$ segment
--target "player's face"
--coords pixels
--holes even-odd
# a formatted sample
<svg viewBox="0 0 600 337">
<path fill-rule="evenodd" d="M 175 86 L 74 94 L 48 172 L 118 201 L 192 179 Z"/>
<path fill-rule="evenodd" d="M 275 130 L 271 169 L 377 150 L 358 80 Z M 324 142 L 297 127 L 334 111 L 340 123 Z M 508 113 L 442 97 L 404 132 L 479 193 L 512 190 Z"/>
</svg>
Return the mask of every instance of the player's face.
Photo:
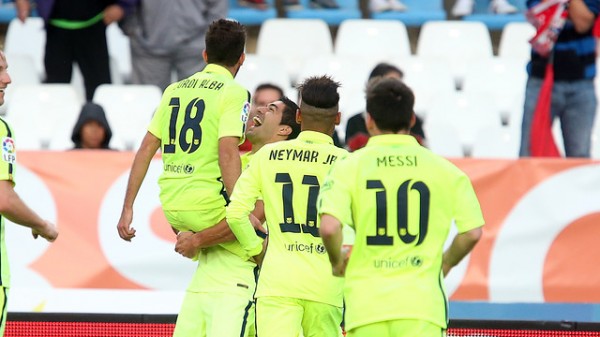
<svg viewBox="0 0 600 337">
<path fill-rule="evenodd" d="M 95 121 L 89 121 L 83 125 L 81 131 L 81 138 L 82 148 L 91 149 L 97 149 L 101 148 L 106 135 L 106 131 L 103 126 L 99 122 Z"/>
<path fill-rule="evenodd" d="M 252 138 L 260 140 L 265 143 L 274 138 L 279 132 L 283 112 L 285 108 L 285 104 L 279 100 L 269 104 L 265 107 L 258 107 L 252 128 L 248 129 L 249 137 L 252 142 Z"/>
<path fill-rule="evenodd" d="M 1 50 L 0 53 L 0 105 L 4 104 L 5 96 L 5 91 L 9 83 L 10 84 L 11 83 L 11 79 L 7 71 L 8 65 L 4 54 Z"/>
<path fill-rule="evenodd" d="M 266 107 L 270 103 L 276 101 L 280 99 L 280 95 L 278 91 L 273 89 L 267 89 L 263 89 L 255 92 L 252 102 L 247 125 L 248 130 L 253 124 L 253 119 L 256 115 L 258 107 Z"/>
</svg>

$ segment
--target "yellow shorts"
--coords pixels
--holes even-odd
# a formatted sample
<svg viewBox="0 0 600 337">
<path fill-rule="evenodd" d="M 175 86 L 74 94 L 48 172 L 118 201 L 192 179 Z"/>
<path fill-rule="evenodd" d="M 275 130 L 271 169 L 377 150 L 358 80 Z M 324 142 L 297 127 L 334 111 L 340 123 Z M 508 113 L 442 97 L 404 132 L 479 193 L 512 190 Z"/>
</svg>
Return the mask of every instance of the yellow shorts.
<svg viewBox="0 0 600 337">
<path fill-rule="evenodd" d="M 164 211 L 165 216 L 170 225 L 174 228 L 180 231 L 187 231 L 198 232 L 213 226 L 220 222 L 226 215 L 224 206 L 216 209 L 193 211 Z M 244 259 L 248 259 L 250 258 L 237 241 L 233 241 L 220 244 L 221 247 Z"/>
<path fill-rule="evenodd" d="M 254 304 L 245 297 L 222 293 L 204 293 L 186 292 L 184 300 L 179 314 L 177 319 L 173 337 L 195 337 L 199 336 L 212 337 L 254 337 Z"/>
<path fill-rule="evenodd" d="M 369 337 L 371 336 L 384 337 L 413 336 L 426 337 L 446 337 L 446 330 L 443 328 L 427 321 L 421 320 L 403 319 L 401 320 L 392 320 L 379 322 L 357 327 L 347 332 L 347 337 Z"/>
<path fill-rule="evenodd" d="M 340 326 L 342 319 L 342 308 L 327 304 L 306 300 L 284 297 L 269 297 L 259 297 L 256 301 L 256 319 L 257 335 L 261 337 L 298 337 L 302 332 L 305 337 L 317 337 L 321 336 L 334 337 L 342 336 L 342 331 Z"/>
<path fill-rule="evenodd" d="M 0 336 L 4 336 L 5 326 L 6 328 L 7 308 L 7 299 L 9 290 L 10 289 L 2 286 L 0 286 L 0 305 L 2 309 L 1 319 L 0 322 Z"/>
</svg>

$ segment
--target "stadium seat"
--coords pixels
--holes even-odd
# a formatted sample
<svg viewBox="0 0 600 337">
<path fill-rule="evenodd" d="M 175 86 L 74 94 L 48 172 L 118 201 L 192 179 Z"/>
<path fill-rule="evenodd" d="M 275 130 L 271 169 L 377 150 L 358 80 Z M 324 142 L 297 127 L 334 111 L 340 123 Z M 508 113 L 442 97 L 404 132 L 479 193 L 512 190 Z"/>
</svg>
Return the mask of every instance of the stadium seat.
<svg viewBox="0 0 600 337">
<path fill-rule="evenodd" d="M 433 152 L 444 157 L 456 158 L 460 158 L 464 157 L 462 145 L 459 140 L 459 130 L 452 124 L 442 122 L 430 121 L 425 121 L 423 126 L 426 138 L 427 147 Z"/>
<path fill-rule="evenodd" d="M 117 149 L 130 150 L 136 150 L 141 143 L 154 112 L 160 103 L 162 92 L 158 87 L 151 85 L 121 85 L 103 84 L 96 89 L 94 96 L 93 101 L 103 107 L 107 118 L 113 132 L 113 138 L 111 141 L 110 146 Z"/>
<path fill-rule="evenodd" d="M 106 31 L 108 48 L 110 57 L 111 67 L 111 75 L 113 83 L 117 84 L 124 83 L 131 83 L 131 78 L 132 66 L 130 44 L 129 37 L 125 35 L 119 27 L 117 23 L 113 23 L 108 26 Z M 116 61 L 116 67 L 112 64 Z M 113 71 L 118 70 L 117 74 Z M 121 78 L 117 78 L 116 74 Z"/>
<path fill-rule="evenodd" d="M 517 159 L 519 156 L 520 133 L 511 128 L 497 125 L 492 126 L 490 125 L 479 129 L 476 133 L 471 156 L 474 158 L 499 159 Z"/>
<path fill-rule="evenodd" d="M 527 79 L 526 66 L 526 62 L 521 60 L 511 59 L 493 58 L 491 59 L 473 60 L 466 71 L 462 89 L 464 93 L 470 96 L 476 96 L 480 94 L 484 94 L 491 95 L 492 101 L 490 102 L 500 113 L 504 124 L 508 124 L 513 108 L 519 105 L 522 110 Z"/>
<path fill-rule="evenodd" d="M 265 20 L 277 17 L 277 13 L 276 9 L 274 5 L 274 1 L 270 0 L 266 1 L 269 6 L 268 8 L 263 10 L 250 7 L 241 6 L 238 0 L 229 0 L 229 5 L 228 18 L 234 19 L 239 22 L 247 26 L 251 26 L 258 25 L 262 24 Z"/>
<path fill-rule="evenodd" d="M 368 77 L 372 69 L 376 64 L 373 60 L 354 57 L 347 57 L 332 55 L 326 56 L 318 56 L 307 59 L 299 73 L 298 78 L 299 83 L 308 77 L 313 76 L 330 75 L 335 80 L 341 83 L 342 87 L 357 88 L 363 92 L 368 79 Z"/>
<path fill-rule="evenodd" d="M 464 21 L 481 22 L 487 26 L 491 30 L 502 30 L 505 25 L 514 22 L 525 22 L 526 20 L 524 14 L 526 8 L 525 4 L 525 0 L 509 0 L 510 3 L 514 5 L 520 10 L 518 13 L 505 15 L 495 14 L 489 11 L 489 0 L 475 0 L 475 4 L 473 14 L 462 17 Z"/>
<path fill-rule="evenodd" d="M 427 58 L 447 61 L 449 66 L 453 73 L 458 86 L 460 88 L 467 66 L 475 60 L 488 59 L 493 57 L 492 43 L 489 32 L 485 25 L 479 22 L 442 21 L 426 22 L 421 29 L 420 35 L 417 42 L 417 48 L 416 55 L 421 58 Z"/>
<path fill-rule="evenodd" d="M 490 126 L 500 126 L 501 122 L 499 114 L 490 103 L 491 98 L 482 95 L 470 97 L 462 93 L 458 93 L 447 97 L 440 97 L 432 107 L 429 112 L 425 121 L 425 125 L 432 123 L 441 123 L 453 125 L 459 132 L 459 140 L 463 147 L 463 154 L 470 155 L 477 131 L 483 127 Z"/>
<path fill-rule="evenodd" d="M 278 57 L 285 64 L 285 68 L 293 83 L 297 80 L 298 73 L 306 59 L 313 57 L 333 54 L 333 45 L 331 33 L 328 26 L 325 21 L 317 19 L 269 19 L 263 23 L 260 29 L 257 41 L 256 54 L 260 56 Z"/>
<path fill-rule="evenodd" d="M 412 89 L 415 96 L 415 111 L 421 118 L 426 118 L 429 111 L 434 102 L 449 95 L 454 95 L 456 91 L 453 76 L 448 67 L 446 62 L 434 59 L 422 59 L 418 57 L 411 57 L 393 63 L 397 66 L 404 72 L 404 82 Z"/>
<path fill-rule="evenodd" d="M 252 95 L 259 84 L 270 83 L 278 86 L 285 90 L 287 90 L 291 85 L 291 81 L 288 75 L 284 64 L 279 58 L 268 56 L 261 56 L 254 54 L 246 54 L 245 62 L 236 75 L 236 81 L 243 85 Z"/>
<path fill-rule="evenodd" d="M 44 62 L 44 53 L 46 36 L 43 19 L 38 17 L 28 17 L 24 23 L 17 19 L 13 19 L 9 24 L 7 29 L 5 43 L 4 52 L 16 55 L 20 54 L 29 55 L 34 61 L 36 70 L 41 78 L 45 77 Z"/>
<path fill-rule="evenodd" d="M 401 22 L 410 27 L 418 27 L 429 21 L 446 20 L 446 14 L 443 7 L 443 0 L 401 0 L 409 8 L 404 12 L 390 11 L 378 13 L 370 13 L 370 17 L 373 19 L 382 20 L 396 20 Z"/>
<path fill-rule="evenodd" d="M 530 59 L 531 53 L 531 47 L 529 40 L 535 35 L 536 31 L 534 27 L 530 23 L 524 22 L 511 22 L 504 27 L 501 35 L 498 50 L 498 55 L 500 58 L 507 59 L 505 58 L 527 61 Z"/>
<path fill-rule="evenodd" d="M 12 54 L 6 53 L 6 57 L 9 68 L 9 73 L 12 81 L 8 88 L 5 92 L 4 103 L 0 108 L 0 115 L 5 115 L 15 90 L 15 88 L 21 85 L 35 85 L 41 83 L 41 79 L 35 68 L 35 64 L 33 60 L 29 55 L 23 54 Z"/>
<path fill-rule="evenodd" d="M 72 86 L 68 84 L 41 84 L 37 85 L 20 85 L 16 87 L 9 107 L 6 116 L 16 135 L 18 148 L 26 150 L 41 150 L 51 148 L 51 141 L 58 137 L 69 139 L 83 103 Z"/>
<path fill-rule="evenodd" d="M 402 22 L 389 20 L 353 19 L 342 22 L 337 32 L 335 41 L 334 52 L 336 56 L 358 56 L 362 57 L 375 55 L 383 59 L 403 58 L 411 55 L 410 43 L 406 27 Z"/>
<path fill-rule="evenodd" d="M 7 24 L 11 21 L 17 17 L 16 10 L 14 3 L 15 2 L 9 1 L 11 2 L 7 1 L 2 0 L 4 1 L 0 1 L 0 23 Z"/>
<path fill-rule="evenodd" d="M 340 7 L 337 9 L 326 9 L 312 8 L 310 4 L 310 0 L 300 0 L 301 9 L 290 9 L 286 10 L 286 17 L 292 19 L 318 19 L 322 20 L 331 26 L 339 26 L 344 20 L 353 19 L 360 19 L 362 16 L 359 6 L 359 2 L 355 0 L 335 0 Z"/>
</svg>

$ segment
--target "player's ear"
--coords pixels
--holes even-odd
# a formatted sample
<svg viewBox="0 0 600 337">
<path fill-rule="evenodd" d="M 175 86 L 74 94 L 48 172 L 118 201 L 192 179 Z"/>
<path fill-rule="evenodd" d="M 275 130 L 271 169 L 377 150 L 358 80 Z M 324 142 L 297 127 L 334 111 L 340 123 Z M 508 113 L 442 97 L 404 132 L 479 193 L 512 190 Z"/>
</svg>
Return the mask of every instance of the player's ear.
<svg viewBox="0 0 600 337">
<path fill-rule="evenodd" d="M 413 112 L 411 116 L 410 124 L 410 128 L 412 129 L 416 123 L 416 114 Z"/>
<path fill-rule="evenodd" d="M 374 128 L 375 124 L 374 121 L 369 112 L 368 111 L 365 115 L 365 125 L 367 130 L 371 135 L 371 132 Z"/>
<path fill-rule="evenodd" d="M 297 109 L 296 112 L 296 122 L 299 124 L 301 124 L 302 120 L 301 110 L 299 109 Z"/>
<path fill-rule="evenodd" d="M 245 53 L 242 53 L 240 56 L 239 60 L 238 58 L 238 63 L 240 67 L 242 66 L 245 61 Z"/>
<path fill-rule="evenodd" d="M 280 125 L 279 126 L 278 135 L 283 136 L 287 138 L 292 132 L 292 128 L 288 125 L 282 125 L 284 124 Z"/>
<path fill-rule="evenodd" d="M 205 63 L 208 63 L 208 58 L 207 53 L 205 48 L 202 52 L 202 56 Z"/>
<path fill-rule="evenodd" d="M 339 125 L 341 121 L 341 112 L 337 112 L 335 119 L 335 125 Z"/>
</svg>

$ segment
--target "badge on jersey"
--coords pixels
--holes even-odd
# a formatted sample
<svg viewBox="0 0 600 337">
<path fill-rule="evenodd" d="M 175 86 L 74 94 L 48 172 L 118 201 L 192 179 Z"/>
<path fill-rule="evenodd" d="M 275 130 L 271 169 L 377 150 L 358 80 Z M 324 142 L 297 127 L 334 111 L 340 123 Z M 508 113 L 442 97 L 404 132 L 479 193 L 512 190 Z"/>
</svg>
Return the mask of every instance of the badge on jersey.
<svg viewBox="0 0 600 337">
<path fill-rule="evenodd" d="M 248 102 L 246 102 L 243 107 L 241 113 L 241 120 L 243 123 L 243 133 L 245 133 L 246 129 L 246 123 L 248 119 L 250 108 L 250 103 Z"/>
<path fill-rule="evenodd" d="M 2 160 L 10 164 L 14 164 L 16 161 L 16 151 L 14 141 L 12 138 L 8 137 L 4 137 L 2 141 Z"/>
</svg>

